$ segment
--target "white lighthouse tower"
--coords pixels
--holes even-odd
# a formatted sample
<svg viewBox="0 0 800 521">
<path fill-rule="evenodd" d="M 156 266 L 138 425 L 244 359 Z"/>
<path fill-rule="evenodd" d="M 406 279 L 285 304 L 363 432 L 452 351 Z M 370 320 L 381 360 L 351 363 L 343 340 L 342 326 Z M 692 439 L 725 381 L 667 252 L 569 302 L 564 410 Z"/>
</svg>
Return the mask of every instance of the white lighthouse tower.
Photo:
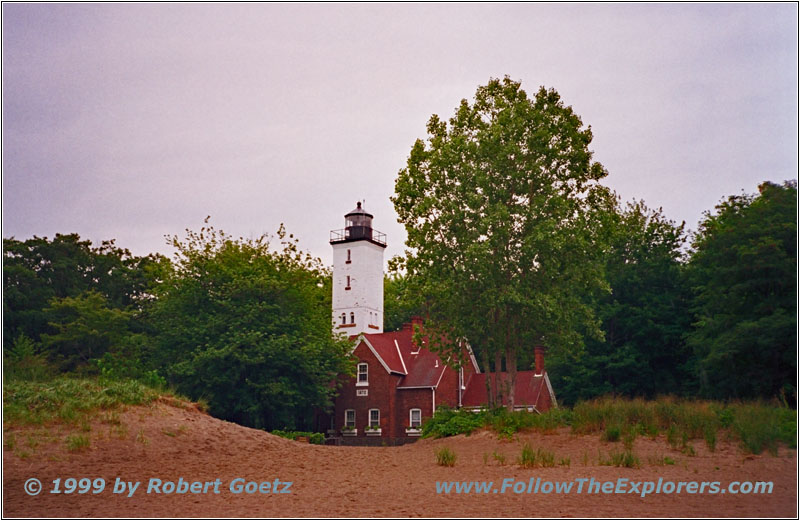
<svg viewBox="0 0 800 521">
<path fill-rule="evenodd" d="M 355 335 L 361 333 L 383 333 L 383 254 L 386 247 L 385 234 L 372 229 L 372 215 L 366 212 L 359 201 L 356 208 L 345 215 L 345 229 L 331 231 L 330 242 L 333 249 L 333 272 L 332 313 L 334 330 L 349 335 Z"/>
</svg>

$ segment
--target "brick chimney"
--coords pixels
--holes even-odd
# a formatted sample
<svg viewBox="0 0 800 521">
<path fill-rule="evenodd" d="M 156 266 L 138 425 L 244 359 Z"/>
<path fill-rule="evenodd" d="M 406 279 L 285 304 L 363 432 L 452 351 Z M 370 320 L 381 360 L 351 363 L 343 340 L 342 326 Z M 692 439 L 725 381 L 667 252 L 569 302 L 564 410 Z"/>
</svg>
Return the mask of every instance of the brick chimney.
<svg viewBox="0 0 800 521">
<path fill-rule="evenodd" d="M 535 375 L 539 375 L 543 374 L 544 370 L 544 360 L 545 346 L 538 345 L 534 347 L 535 361 Z"/>
</svg>

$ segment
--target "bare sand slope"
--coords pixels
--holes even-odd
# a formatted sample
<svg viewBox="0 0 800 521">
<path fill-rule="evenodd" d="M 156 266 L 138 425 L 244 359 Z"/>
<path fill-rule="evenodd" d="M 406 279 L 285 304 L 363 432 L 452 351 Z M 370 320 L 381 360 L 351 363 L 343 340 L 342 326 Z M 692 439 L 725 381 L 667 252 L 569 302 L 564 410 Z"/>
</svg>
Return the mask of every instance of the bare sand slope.
<svg viewBox="0 0 800 521">
<path fill-rule="evenodd" d="M 193 409 L 181 409 L 160 402 L 152 406 L 128 408 L 115 423 L 96 421 L 91 428 L 91 449 L 80 452 L 67 452 L 63 434 L 49 443 L 40 443 L 27 458 L 20 457 L 20 446 L 25 444 L 26 431 L 14 430 L 17 448 L 4 447 L 3 517 L 515 517 L 797 517 L 797 451 L 782 448 L 778 455 L 744 456 L 732 442 L 721 440 L 715 453 L 709 453 L 703 443 L 694 443 L 698 455 L 690 457 L 669 448 L 664 440 L 636 439 L 634 450 L 641 460 L 641 468 L 621 468 L 598 465 L 598 450 L 605 456 L 622 445 L 600 442 L 597 436 L 574 436 L 564 429 L 555 434 L 523 434 L 511 441 L 502 441 L 490 432 L 439 440 L 424 440 L 402 447 L 330 447 L 299 443 L 215 419 Z M 772 494 L 653 494 L 642 498 L 639 494 L 529 493 L 436 494 L 436 481 L 490 480 L 499 488 L 505 477 L 529 483 L 530 477 L 553 481 L 585 479 L 648 481 L 720 481 L 725 488 L 730 481 L 773 481 Z M 557 460 L 569 457 L 570 467 L 523 469 L 515 463 L 525 442 L 554 452 Z M 219 478 L 218 495 L 209 487 L 206 493 L 160 494 L 145 492 L 151 477 L 166 481 L 213 482 Z M 52 494 L 53 480 L 71 478 L 105 478 L 105 489 L 99 494 Z M 228 486 L 236 477 L 255 482 L 292 482 L 288 493 L 232 493 Z M 456 451 L 457 463 L 453 468 L 437 466 L 433 452 L 444 445 Z M 132 496 L 112 493 L 116 478 L 141 484 Z M 35 476 L 44 484 L 41 494 L 31 497 L 23 491 L 26 480 Z M 675 465 L 658 465 L 654 462 L 665 455 L 675 460 Z M 507 457 L 503 466 L 491 455 L 496 452 Z"/>
</svg>

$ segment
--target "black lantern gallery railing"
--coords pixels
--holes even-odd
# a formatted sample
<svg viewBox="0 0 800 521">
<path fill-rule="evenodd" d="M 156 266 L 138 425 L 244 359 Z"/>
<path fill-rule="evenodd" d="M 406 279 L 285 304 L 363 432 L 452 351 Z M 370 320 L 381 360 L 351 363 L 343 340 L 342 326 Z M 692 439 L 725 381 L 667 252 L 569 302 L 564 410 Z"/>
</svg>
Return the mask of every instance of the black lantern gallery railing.
<svg viewBox="0 0 800 521">
<path fill-rule="evenodd" d="M 330 243 L 346 242 L 360 240 L 367 240 L 386 247 L 386 235 L 383 233 L 373 229 L 370 227 L 356 226 L 352 226 L 344 229 L 334 230 L 330 231 Z"/>
</svg>

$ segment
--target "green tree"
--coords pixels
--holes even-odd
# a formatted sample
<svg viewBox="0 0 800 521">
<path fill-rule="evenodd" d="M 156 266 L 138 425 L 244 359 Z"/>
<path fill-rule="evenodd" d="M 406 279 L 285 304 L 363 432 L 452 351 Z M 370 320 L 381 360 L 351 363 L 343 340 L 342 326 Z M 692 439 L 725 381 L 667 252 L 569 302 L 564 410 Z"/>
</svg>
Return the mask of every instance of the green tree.
<svg viewBox="0 0 800 521">
<path fill-rule="evenodd" d="M 384 277 L 384 330 L 388 332 L 400 330 L 404 324 L 409 323 L 414 316 L 420 316 L 423 312 L 422 306 L 417 297 L 412 291 L 404 275 L 396 273 Z"/>
<path fill-rule="evenodd" d="M 108 306 L 117 309 L 139 309 L 149 296 L 148 289 L 157 277 L 159 266 L 164 263 L 164 258 L 158 255 L 142 257 L 134 256 L 126 249 L 116 247 L 113 240 L 105 241 L 98 247 L 93 247 L 91 241 L 83 240 L 76 234 L 57 234 L 52 240 L 38 237 L 22 241 L 12 238 L 3 240 L 3 317 L 4 347 L 8 347 L 13 340 L 22 334 L 37 342 L 43 334 L 52 334 L 56 332 L 49 324 L 55 320 L 49 313 L 54 309 L 49 307 L 53 299 L 76 298 L 88 291 L 95 291 L 103 296 Z"/>
<path fill-rule="evenodd" d="M 236 239 L 205 225 L 199 233 L 188 231 L 185 241 L 173 236 L 172 243 L 177 251 L 174 269 L 156 289 L 157 297 L 149 313 L 157 331 L 157 344 L 153 356 L 168 378 L 183 392 L 194 398 L 206 398 L 212 415 L 242 424 L 266 429 L 306 427 L 315 409 L 329 408 L 336 389 L 332 383 L 339 374 L 353 372 L 349 342 L 332 334 L 330 312 L 330 277 L 319 261 L 297 249 L 296 241 L 280 229 L 281 250 L 272 251 L 266 236 L 251 240 Z"/>
<path fill-rule="evenodd" d="M 132 312 L 110 307 L 106 298 L 97 291 L 92 290 L 74 297 L 54 298 L 44 312 L 50 319 L 49 326 L 54 332 L 41 334 L 42 344 L 49 357 L 62 372 L 91 369 L 89 365 L 92 360 L 102 356 L 115 346 L 123 345 L 131 332 Z"/>
<path fill-rule="evenodd" d="M 439 339 L 466 339 L 479 353 L 486 370 L 492 358 L 497 372 L 505 362 L 508 378 L 489 391 L 490 401 L 505 393 L 512 407 L 518 358 L 529 360 L 534 345 L 541 343 L 557 350 L 580 349 L 584 333 L 601 334 L 593 313 L 592 296 L 604 290 L 600 224 L 613 200 L 608 190 L 597 183 L 607 174 L 588 148 L 593 135 L 554 90 L 541 89 L 530 99 L 519 83 L 506 78 L 478 88 L 473 104 L 464 99 L 448 123 L 433 115 L 427 124 L 428 141 L 416 140 L 404 169 L 400 171 L 393 200 L 400 222 L 407 227 L 409 254 L 394 267 L 407 270 L 408 282 L 425 301 L 426 331 L 434 348 L 460 353 L 460 347 Z"/>
<path fill-rule="evenodd" d="M 796 402 L 796 341 L 797 197 L 797 182 L 787 182 L 781 185 L 765 182 L 759 186 L 759 194 L 731 196 L 717 205 L 715 215 L 707 212 L 693 243 L 693 250 L 688 268 L 694 295 L 692 310 L 694 314 L 694 328 L 687 338 L 698 359 L 702 393 L 709 397 L 732 398 L 773 397 L 782 393 Z"/>
<path fill-rule="evenodd" d="M 551 356 L 551 373 L 561 401 L 567 404 L 608 393 L 651 398 L 663 393 L 682 394 L 696 390 L 691 368 L 692 358 L 683 338 L 689 328 L 690 318 L 688 307 L 689 297 L 683 272 L 683 249 L 686 239 L 683 224 L 677 225 L 663 216 L 661 210 L 651 210 L 641 201 L 627 204 L 626 208 L 617 208 L 608 221 L 608 245 L 605 274 L 612 291 L 597 301 L 596 314 L 602 321 L 604 339 L 587 338 L 585 350 L 565 357 Z"/>
</svg>

